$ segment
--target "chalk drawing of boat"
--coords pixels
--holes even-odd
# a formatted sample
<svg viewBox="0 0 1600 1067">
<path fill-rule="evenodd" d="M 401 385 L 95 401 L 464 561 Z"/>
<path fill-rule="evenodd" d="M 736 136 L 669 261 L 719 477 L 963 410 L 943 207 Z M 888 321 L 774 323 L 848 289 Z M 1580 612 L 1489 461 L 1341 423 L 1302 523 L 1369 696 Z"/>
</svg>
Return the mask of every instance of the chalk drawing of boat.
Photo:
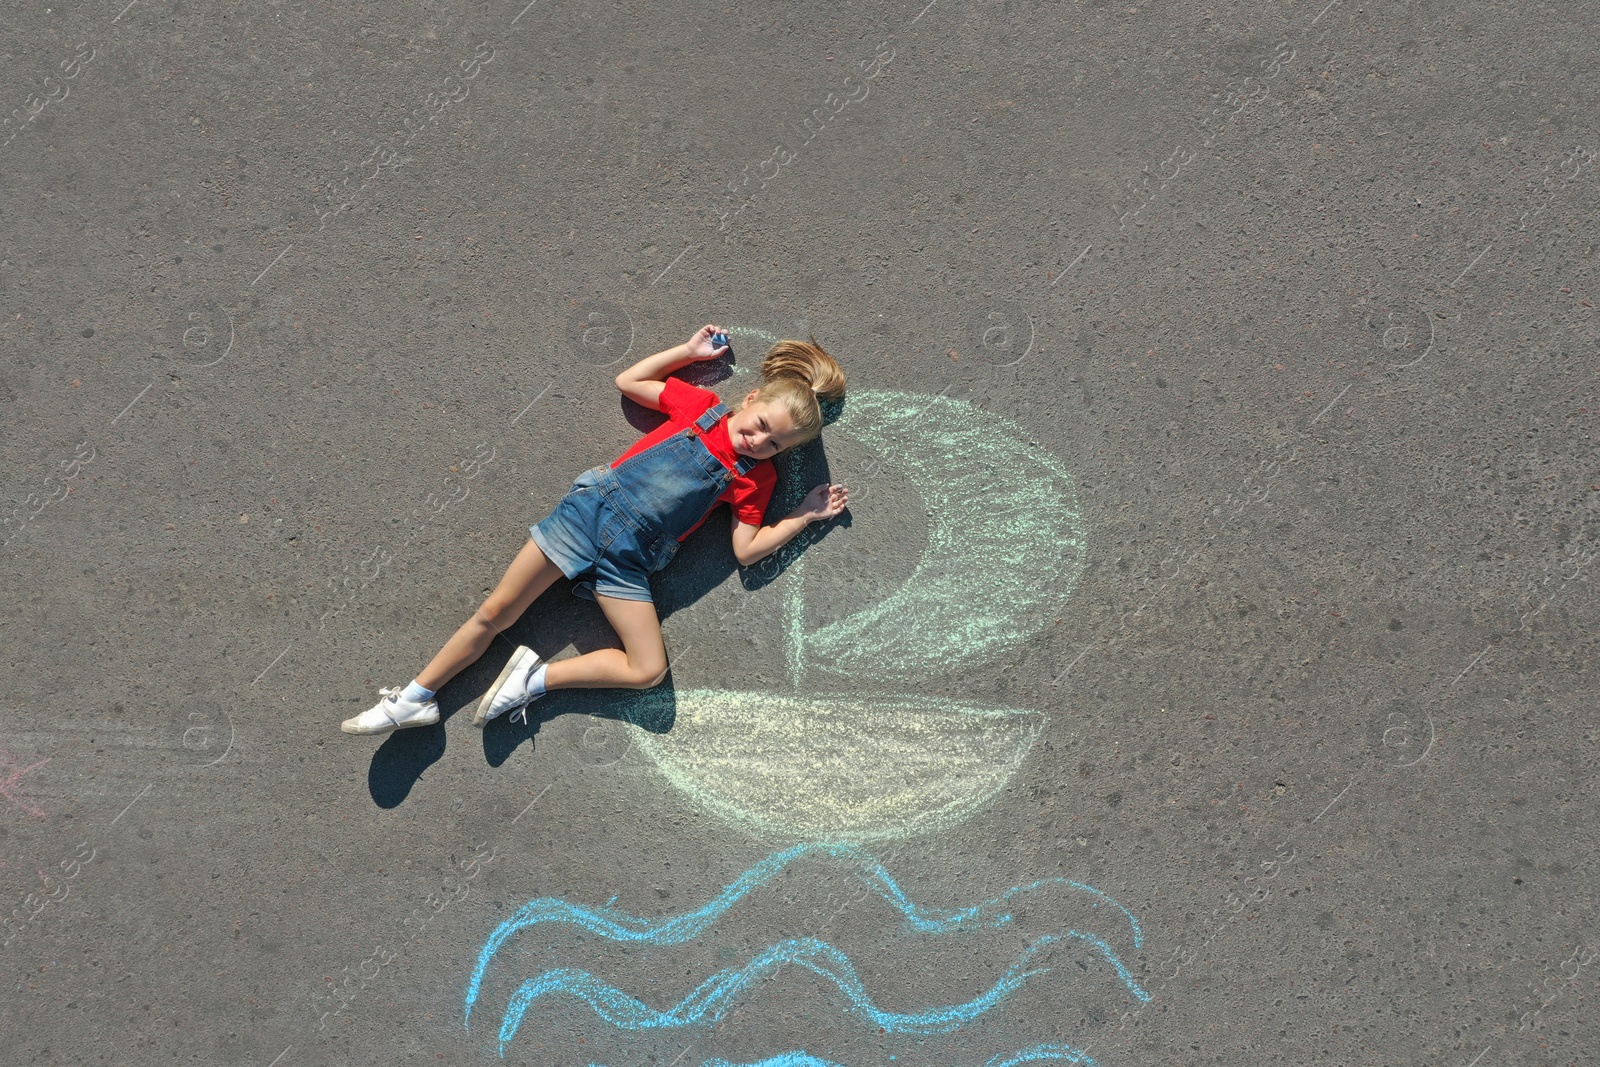
<svg viewBox="0 0 1600 1067">
<path fill-rule="evenodd" d="M 888 391 L 851 392 L 829 433 L 852 436 L 884 457 L 918 493 L 929 516 L 926 544 L 911 576 L 875 605 L 807 631 L 799 559 L 780 580 L 786 583 L 790 693 L 699 689 L 641 695 L 629 718 L 649 722 L 657 702 L 672 701 L 672 726 L 664 734 L 635 729 L 633 741 L 670 783 L 708 809 L 763 836 L 815 841 L 860 841 L 901 838 L 952 826 L 982 807 L 1012 778 L 1046 723 L 1044 712 L 919 694 L 930 678 L 997 659 L 1052 622 L 1082 570 L 1084 539 L 1074 484 L 1058 460 L 1032 443 L 1015 423 L 957 399 Z M 818 690 L 816 680 L 841 684 L 838 691 Z M 795 471 L 780 484 L 795 489 Z"/>
<path fill-rule="evenodd" d="M 829 434 L 848 435 L 885 458 L 916 494 L 928 515 L 926 540 L 907 580 L 874 604 L 808 629 L 801 553 L 792 550 L 782 584 L 790 688 L 788 692 L 700 689 L 638 693 L 626 714 L 636 724 L 671 724 L 664 733 L 631 726 L 632 741 L 670 784 L 710 811 L 757 834 L 799 840 L 757 862 L 700 908 L 658 918 L 554 897 L 531 899 L 488 935 L 467 985 L 462 1022 L 470 1027 L 481 994 L 500 1005 L 497 1050 L 505 1058 L 525 1021 L 560 1003 L 585 1006 L 602 1024 L 623 1031 L 706 1030 L 768 994 L 765 983 L 784 971 L 806 970 L 827 987 L 830 1009 L 883 1033 L 932 1037 L 955 1032 L 999 1011 L 1024 984 L 1050 981 L 1046 950 L 1066 952 L 1077 968 L 1115 980 L 1136 1003 L 1151 1000 L 1121 955 L 1142 947 L 1140 923 L 1128 908 L 1093 886 L 1058 877 L 1035 880 L 965 908 L 935 908 L 916 902 L 861 844 L 943 830 L 974 814 L 1012 779 L 1046 724 L 1045 712 L 934 695 L 929 680 L 999 659 L 1057 619 L 1083 568 L 1084 538 L 1073 482 L 1061 464 L 1010 421 L 949 397 L 872 390 L 851 393 Z M 848 954 L 820 935 L 746 938 L 745 960 L 713 973 L 678 1001 L 653 1004 L 585 968 L 543 965 L 519 978 L 515 965 L 490 972 L 501 949 L 534 926 L 575 925 L 600 938 L 667 948 L 704 938 L 720 918 L 803 860 L 853 867 L 865 890 L 901 916 L 893 943 L 903 950 L 907 933 L 938 940 L 1011 925 L 1014 907 L 1032 898 L 1037 912 L 1055 919 L 1048 932 L 1019 947 L 1007 941 L 991 981 L 963 998 L 900 1010 L 880 1004 Z M 993 1056 L 984 1067 L 1053 1062 L 1095 1067 L 1086 1052 L 1049 1041 Z M 746 1067 L 838 1067 L 833 1062 L 793 1048 Z M 797 497 L 805 490 L 796 461 L 780 483 Z M 1042 894 L 1067 893 L 1080 907 L 1071 913 Z M 1078 930 L 1069 915 L 1100 920 Z M 702 1067 L 739 1067 L 727 1060 L 708 1059 Z"/>
</svg>

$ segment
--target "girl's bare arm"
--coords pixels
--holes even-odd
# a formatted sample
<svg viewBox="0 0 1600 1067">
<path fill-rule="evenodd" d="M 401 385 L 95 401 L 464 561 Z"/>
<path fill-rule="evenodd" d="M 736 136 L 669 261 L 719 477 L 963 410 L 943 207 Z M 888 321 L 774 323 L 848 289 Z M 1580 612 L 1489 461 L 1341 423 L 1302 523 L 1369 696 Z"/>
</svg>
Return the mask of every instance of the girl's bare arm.
<svg viewBox="0 0 1600 1067">
<path fill-rule="evenodd" d="M 622 393 L 652 410 L 660 410 L 659 401 L 666 377 L 674 371 L 692 362 L 714 359 L 725 353 L 726 347 L 714 347 L 710 341 L 711 334 L 722 331 L 721 327 L 709 324 L 702 328 L 686 342 L 643 359 L 616 376 L 615 383 Z"/>
<path fill-rule="evenodd" d="M 732 539 L 735 556 L 741 566 L 749 566 L 757 562 L 793 539 L 811 522 L 829 519 L 843 511 L 848 501 L 847 488 L 841 484 L 824 483 L 814 488 L 793 512 L 773 524 L 757 526 L 742 522 L 735 514 L 733 521 Z"/>
</svg>

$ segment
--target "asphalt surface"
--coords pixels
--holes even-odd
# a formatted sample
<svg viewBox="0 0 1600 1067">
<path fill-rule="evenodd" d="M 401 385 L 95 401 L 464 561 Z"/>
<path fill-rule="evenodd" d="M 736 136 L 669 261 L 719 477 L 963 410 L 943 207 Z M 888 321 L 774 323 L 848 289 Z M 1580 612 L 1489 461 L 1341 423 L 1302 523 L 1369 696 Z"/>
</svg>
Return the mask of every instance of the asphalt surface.
<svg viewBox="0 0 1600 1067">
<path fill-rule="evenodd" d="M 0 24 L 0 702 L 0 1058 L 7 1064 L 611 1064 L 1440 1064 L 1592 1063 L 1600 944 L 1596 897 L 1595 552 L 1600 530 L 1595 254 L 1600 182 L 1592 22 L 1574 6 L 1466 3 L 693 5 L 556 2 L 210 6 L 6 3 Z M 660 587 L 673 675 L 659 693 L 561 692 L 480 734 L 460 715 L 520 642 L 560 656 L 616 643 L 597 608 L 559 583 L 441 696 L 446 722 L 384 739 L 348 738 L 337 724 L 411 678 L 478 603 L 577 473 L 613 458 L 654 424 L 610 379 L 710 321 L 733 327 L 735 361 L 696 378 L 737 398 L 771 337 L 814 337 L 841 361 L 858 398 L 788 472 L 785 492 L 828 478 L 851 487 L 852 510 L 763 569 L 736 567 L 720 513 L 690 540 Z M 1061 549 L 1026 559 L 992 536 L 989 487 L 1054 503 L 1016 515 L 1018 540 Z M 1016 628 L 972 629 L 1004 598 L 1016 603 Z M 954 433 L 965 417 L 1009 457 Z"/>
</svg>

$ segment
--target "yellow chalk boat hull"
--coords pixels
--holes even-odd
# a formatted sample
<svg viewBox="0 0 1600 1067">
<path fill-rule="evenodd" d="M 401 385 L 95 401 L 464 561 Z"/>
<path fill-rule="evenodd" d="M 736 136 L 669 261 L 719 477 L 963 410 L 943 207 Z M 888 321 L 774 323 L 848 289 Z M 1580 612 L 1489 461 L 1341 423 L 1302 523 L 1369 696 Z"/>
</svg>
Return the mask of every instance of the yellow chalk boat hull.
<svg viewBox="0 0 1600 1067">
<path fill-rule="evenodd" d="M 916 697 L 790 696 L 758 691 L 691 690 L 675 692 L 674 720 L 666 733 L 635 730 L 634 744 L 672 784 L 711 811 L 761 834 L 809 840 L 865 841 L 903 838 L 956 824 L 992 798 L 1013 776 L 1047 722 L 1040 711 L 980 706 L 960 701 Z"/>
</svg>

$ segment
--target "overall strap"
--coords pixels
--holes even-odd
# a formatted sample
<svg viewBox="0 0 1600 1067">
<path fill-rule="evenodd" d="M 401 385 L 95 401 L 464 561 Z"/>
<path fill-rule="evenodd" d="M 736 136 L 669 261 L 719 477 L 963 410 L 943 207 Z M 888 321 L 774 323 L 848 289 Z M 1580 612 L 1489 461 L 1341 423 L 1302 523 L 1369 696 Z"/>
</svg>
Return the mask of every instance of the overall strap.
<svg viewBox="0 0 1600 1067">
<path fill-rule="evenodd" d="M 721 419 L 725 415 L 730 414 L 725 404 L 719 402 L 706 410 L 696 421 L 695 425 L 702 432 L 709 432 Z"/>
<path fill-rule="evenodd" d="M 729 411 L 725 404 L 719 402 L 706 410 L 687 432 L 692 436 L 707 432 L 714 428 Z M 746 475 L 760 460 L 740 455 L 737 458 L 737 470 L 740 475 Z"/>
</svg>

